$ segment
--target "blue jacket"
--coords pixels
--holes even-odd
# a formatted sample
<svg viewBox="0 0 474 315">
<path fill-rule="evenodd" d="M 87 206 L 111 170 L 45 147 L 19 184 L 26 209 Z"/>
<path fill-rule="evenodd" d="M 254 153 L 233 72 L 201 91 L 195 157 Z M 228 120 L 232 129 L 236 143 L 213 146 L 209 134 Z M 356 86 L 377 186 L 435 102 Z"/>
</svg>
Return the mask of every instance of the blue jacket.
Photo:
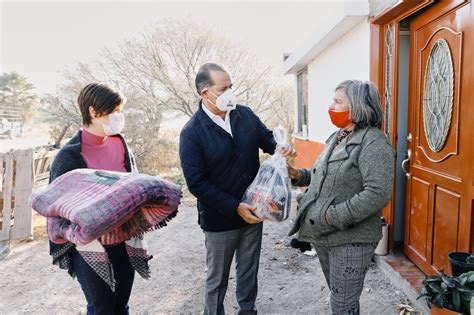
<svg viewBox="0 0 474 315">
<path fill-rule="evenodd" d="M 213 232 L 233 230 L 248 225 L 236 212 L 239 204 L 245 191 L 254 179 L 260 166 L 259 157 L 259 147 L 266 153 L 273 154 L 276 146 L 273 134 L 248 107 L 239 105 L 230 114 L 230 119 L 233 137 L 209 118 L 200 105 L 198 110 L 181 131 L 179 152 L 183 171 L 190 192 L 197 197 L 197 204 L 199 215 L 198 222 L 203 230 Z"/>
</svg>

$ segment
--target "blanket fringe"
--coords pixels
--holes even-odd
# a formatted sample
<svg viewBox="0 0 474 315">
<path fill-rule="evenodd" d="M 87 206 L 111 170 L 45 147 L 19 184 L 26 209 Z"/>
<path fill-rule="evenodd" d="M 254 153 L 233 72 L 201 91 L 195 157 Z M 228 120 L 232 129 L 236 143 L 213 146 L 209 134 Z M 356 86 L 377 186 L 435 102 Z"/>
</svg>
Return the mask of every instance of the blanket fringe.
<svg viewBox="0 0 474 315">
<path fill-rule="evenodd" d="M 141 237 L 145 234 L 151 231 L 157 230 L 166 226 L 167 226 L 167 222 L 171 221 L 171 220 L 177 216 L 178 210 L 175 211 L 169 214 L 169 216 L 164 219 L 156 224 L 156 225 L 148 227 L 148 228 L 141 229 L 141 231 L 138 231 L 134 233 L 130 233 L 130 236 L 133 237 Z"/>
</svg>

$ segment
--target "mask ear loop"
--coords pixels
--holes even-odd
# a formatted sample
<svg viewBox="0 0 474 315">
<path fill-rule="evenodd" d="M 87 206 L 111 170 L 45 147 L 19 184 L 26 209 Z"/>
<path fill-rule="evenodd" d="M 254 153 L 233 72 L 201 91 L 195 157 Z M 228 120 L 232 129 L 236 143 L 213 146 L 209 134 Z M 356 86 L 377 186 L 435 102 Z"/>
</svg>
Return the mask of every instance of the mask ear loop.
<svg viewBox="0 0 474 315">
<path fill-rule="evenodd" d="M 218 96 L 212 92 L 208 89 L 208 92 L 212 94 L 212 95 L 216 97 L 216 100 L 218 97 L 220 96 Z M 212 104 L 217 107 L 217 105 L 208 98 L 207 101 L 208 101 Z M 204 103 L 204 99 L 202 97 L 202 99 Z"/>
</svg>

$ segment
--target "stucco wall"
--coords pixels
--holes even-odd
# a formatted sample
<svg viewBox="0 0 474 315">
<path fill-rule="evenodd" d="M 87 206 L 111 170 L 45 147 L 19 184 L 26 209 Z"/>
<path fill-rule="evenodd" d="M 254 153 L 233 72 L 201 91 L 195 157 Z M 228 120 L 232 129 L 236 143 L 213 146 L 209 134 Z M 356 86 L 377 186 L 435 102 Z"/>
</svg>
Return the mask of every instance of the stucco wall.
<svg viewBox="0 0 474 315">
<path fill-rule="evenodd" d="M 399 1 L 397 0 L 369 0 L 370 12 L 370 16 L 374 16 L 387 9 L 391 7 Z"/>
<path fill-rule="evenodd" d="M 332 101 L 334 89 L 338 84 L 344 80 L 350 79 L 369 80 L 369 58 L 370 26 L 367 21 L 363 21 L 317 56 L 308 66 L 308 101 L 309 105 L 308 112 L 308 123 L 309 139 L 320 143 L 324 143 L 328 136 L 337 129 L 330 122 L 327 111 Z"/>
</svg>

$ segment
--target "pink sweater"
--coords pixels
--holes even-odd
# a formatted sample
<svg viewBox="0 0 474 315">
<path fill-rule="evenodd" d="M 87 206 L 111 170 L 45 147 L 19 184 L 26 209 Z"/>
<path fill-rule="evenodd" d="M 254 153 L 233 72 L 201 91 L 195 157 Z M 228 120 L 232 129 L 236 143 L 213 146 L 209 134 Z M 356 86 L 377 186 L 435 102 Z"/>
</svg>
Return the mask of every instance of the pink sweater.
<svg viewBox="0 0 474 315">
<path fill-rule="evenodd" d="M 82 128 L 81 141 L 81 152 L 88 168 L 115 171 L 125 172 L 127 171 L 125 163 L 125 149 L 121 139 L 117 136 L 107 136 L 103 137 L 94 135 Z"/>
</svg>

